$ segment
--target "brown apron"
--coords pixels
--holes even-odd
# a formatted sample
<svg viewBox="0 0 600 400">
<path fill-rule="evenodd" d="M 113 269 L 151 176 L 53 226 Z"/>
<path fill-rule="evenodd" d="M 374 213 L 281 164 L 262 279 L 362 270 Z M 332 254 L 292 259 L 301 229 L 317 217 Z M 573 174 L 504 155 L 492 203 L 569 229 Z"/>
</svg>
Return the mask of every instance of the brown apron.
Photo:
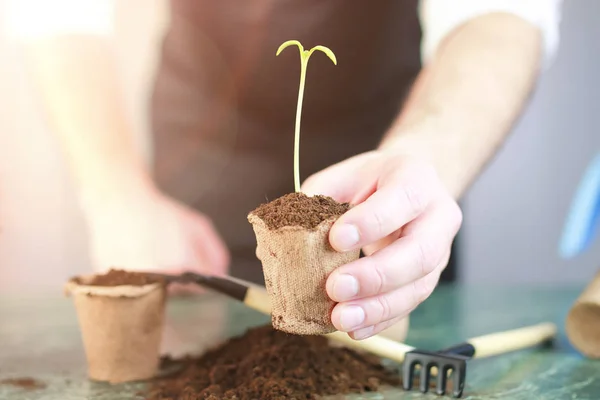
<svg viewBox="0 0 600 400">
<path fill-rule="evenodd" d="M 259 204 L 293 191 L 293 137 L 300 68 L 298 49 L 289 47 L 279 57 L 274 56 L 278 46 L 286 40 L 297 39 L 307 48 L 320 44 L 331 48 L 337 56 L 337 67 L 322 53 L 312 55 L 308 68 L 302 119 L 300 157 L 301 179 L 343 159 L 375 148 L 398 112 L 406 95 L 420 68 L 420 46 L 421 32 L 417 12 L 418 0 L 345 1 L 341 0 L 170 0 L 172 20 L 164 40 L 151 106 L 156 181 L 165 192 L 209 216 L 232 253 L 232 275 L 257 281 L 261 279 L 260 269 L 254 255 L 255 239 L 246 215 Z"/>
</svg>

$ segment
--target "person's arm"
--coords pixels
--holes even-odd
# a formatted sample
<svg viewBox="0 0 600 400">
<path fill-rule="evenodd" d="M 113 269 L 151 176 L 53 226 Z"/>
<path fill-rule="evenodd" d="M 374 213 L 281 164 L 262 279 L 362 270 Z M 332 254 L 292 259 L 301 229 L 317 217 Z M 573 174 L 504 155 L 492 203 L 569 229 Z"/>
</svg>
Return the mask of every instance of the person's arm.
<svg viewBox="0 0 600 400">
<path fill-rule="evenodd" d="M 433 164 L 446 187 L 455 198 L 459 198 L 491 159 L 521 113 L 535 84 L 544 61 L 544 39 L 539 28 L 515 14 L 497 12 L 483 15 L 469 20 L 455 29 L 443 39 L 421 72 L 399 117 L 382 142 L 381 148 L 386 149 L 392 148 L 408 155 L 422 157 Z"/>
<path fill-rule="evenodd" d="M 38 39 L 27 43 L 26 50 L 29 70 L 42 98 L 45 113 L 51 125 L 51 131 L 57 135 L 71 165 L 71 170 L 85 202 L 90 198 L 102 201 L 114 190 L 133 190 L 150 187 L 150 181 L 143 158 L 134 141 L 132 128 L 124 112 L 123 99 L 120 92 L 119 79 L 113 46 L 110 38 L 96 35 L 73 34 Z"/>
<path fill-rule="evenodd" d="M 336 220 L 329 232 L 329 243 L 338 251 L 361 249 L 366 256 L 335 269 L 328 277 L 326 285 L 328 296 L 337 303 L 332 312 L 332 322 L 338 330 L 349 333 L 354 339 L 364 339 L 393 326 L 399 327 L 400 333 L 389 332 L 401 341 L 408 323 L 398 324 L 433 292 L 449 259 L 454 239 L 462 223 L 462 212 L 456 202 L 494 153 L 514 124 L 534 86 L 541 66 L 549 59 L 547 30 L 525 18 L 524 6 L 534 20 L 546 13 L 557 0 L 526 2 L 519 0 L 426 0 L 430 13 L 440 18 L 426 19 L 426 51 L 426 63 L 401 113 L 377 150 L 361 154 L 329 167 L 309 177 L 303 186 L 305 193 L 330 195 L 340 202 L 349 202 L 354 206 Z M 504 7 L 503 12 L 488 12 L 492 5 Z M 549 26 L 555 26 L 556 19 L 550 14 L 549 22 Z M 440 41 L 430 40 L 433 31 Z M 520 12 L 509 12 L 508 5 Z M 480 14 L 484 5 L 489 9 Z"/>
<path fill-rule="evenodd" d="M 69 163 L 71 174 L 75 180 L 87 225 L 92 266 L 98 272 L 114 266 L 126 268 L 175 272 L 185 269 L 221 274 L 227 269 L 229 261 L 228 250 L 209 219 L 200 213 L 171 198 L 156 188 L 146 165 L 141 149 L 135 144 L 134 131 L 125 110 L 116 53 L 116 46 L 113 25 L 114 0 L 9 0 L 10 32 L 24 49 L 30 79 L 40 99 L 40 107 L 49 122 L 49 130 L 56 135 Z M 40 20 L 34 15 L 44 15 Z"/>
<path fill-rule="evenodd" d="M 87 203 L 90 198 L 101 200 L 116 190 L 133 190 L 138 187 L 150 187 L 149 180 L 142 157 L 134 141 L 133 130 L 124 108 L 114 42 L 116 4 L 114 0 L 55 0 L 51 2 L 43 0 L 7 0 L 7 9 L 8 34 L 23 50 L 26 69 L 35 93 L 40 100 L 41 109 L 49 125 L 49 131 L 56 135 L 70 165 L 70 169 L 83 200 Z"/>
</svg>

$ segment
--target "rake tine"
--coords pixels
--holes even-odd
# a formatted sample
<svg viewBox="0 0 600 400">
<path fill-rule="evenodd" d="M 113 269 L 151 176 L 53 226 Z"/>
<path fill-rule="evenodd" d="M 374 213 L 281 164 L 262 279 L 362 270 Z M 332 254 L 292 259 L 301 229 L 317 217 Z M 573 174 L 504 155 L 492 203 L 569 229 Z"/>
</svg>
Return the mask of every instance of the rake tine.
<svg viewBox="0 0 600 400">
<path fill-rule="evenodd" d="M 470 357 L 459 354 L 432 352 L 415 350 L 406 354 L 403 372 L 403 386 L 405 390 L 410 390 L 413 386 L 414 372 L 416 365 L 420 365 L 421 369 L 419 375 L 420 380 L 419 385 L 419 390 L 423 393 L 427 393 L 430 388 L 430 380 L 434 374 L 436 378 L 436 385 L 435 390 L 438 395 L 445 394 L 448 379 L 447 375 L 450 368 L 453 372 L 454 384 L 454 388 L 459 388 L 461 394 L 464 384 L 464 380 L 466 369 L 466 362 Z"/>
<path fill-rule="evenodd" d="M 416 363 L 412 362 L 407 368 L 403 368 L 403 386 L 404 390 L 411 390 L 413 385 L 414 374 L 414 370 L 416 367 Z"/>
<path fill-rule="evenodd" d="M 432 364 L 430 363 L 423 363 L 421 369 L 419 388 L 422 393 L 426 393 L 428 391 L 429 387 L 429 382 L 431 375 L 431 370 Z"/>
<path fill-rule="evenodd" d="M 462 364 L 458 370 L 453 370 L 453 395 L 458 398 L 462 396 L 466 379 L 466 365 Z"/>
<path fill-rule="evenodd" d="M 480 358 L 498 355 L 547 343 L 554 339 L 557 331 L 556 325 L 551 323 L 543 323 L 522 328 L 480 336 L 446 349 L 434 352 L 417 349 L 409 351 L 405 354 L 403 373 L 403 381 L 404 389 L 409 391 L 412 387 L 413 369 L 416 363 L 426 367 L 421 372 L 420 390 L 424 393 L 428 391 L 429 381 L 433 366 L 437 368 L 436 391 L 438 395 L 443 395 L 447 390 L 448 371 L 452 368 L 453 397 L 459 398 L 463 395 L 466 377 L 466 361 L 475 358 Z"/>
<path fill-rule="evenodd" d="M 442 368 L 438 369 L 437 379 L 436 386 L 436 393 L 439 395 L 444 395 L 446 391 L 447 377 L 447 373 L 448 369 L 446 365 L 444 368 Z"/>
</svg>

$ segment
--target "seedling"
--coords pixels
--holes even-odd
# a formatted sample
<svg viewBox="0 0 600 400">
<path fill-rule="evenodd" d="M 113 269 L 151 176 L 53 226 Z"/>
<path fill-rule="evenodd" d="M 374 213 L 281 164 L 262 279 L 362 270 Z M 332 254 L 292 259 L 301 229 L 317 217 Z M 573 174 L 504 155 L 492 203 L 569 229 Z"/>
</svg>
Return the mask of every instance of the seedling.
<svg viewBox="0 0 600 400">
<path fill-rule="evenodd" d="M 326 278 L 334 270 L 359 258 L 359 250 L 344 252 L 333 251 L 326 240 L 331 226 L 347 205 L 338 206 L 332 198 L 326 199 L 307 196 L 301 192 L 300 185 L 299 152 L 301 115 L 308 61 L 315 51 L 321 51 L 337 66 L 337 61 L 333 52 L 327 47 L 317 46 L 307 51 L 298 40 L 290 40 L 280 45 L 276 53 L 276 57 L 286 48 L 292 45 L 297 46 L 300 52 L 301 71 L 295 126 L 294 157 L 294 174 L 295 192 L 285 194 L 277 199 L 262 205 L 248 214 L 248 220 L 253 227 L 256 239 L 256 256 L 261 262 L 271 309 L 270 314 L 273 327 L 288 334 L 305 335 L 322 335 L 336 331 L 330 317 L 331 308 L 336 304 L 327 295 L 325 285 Z M 296 219 L 281 218 L 282 207 L 292 206 L 299 212 Z"/>
<path fill-rule="evenodd" d="M 309 50 L 305 50 L 301 43 L 296 40 L 289 40 L 280 45 L 277 51 L 276 56 L 277 56 L 286 48 L 292 45 L 296 45 L 299 49 L 300 54 L 301 70 L 299 88 L 295 126 L 294 155 L 294 177 L 295 191 L 300 192 L 299 154 L 300 134 L 300 126 L 302 106 L 304 91 L 307 67 L 310 56 L 317 50 L 326 54 L 332 61 L 337 66 L 337 60 L 335 54 L 328 48 L 324 46 L 318 45 Z"/>
</svg>

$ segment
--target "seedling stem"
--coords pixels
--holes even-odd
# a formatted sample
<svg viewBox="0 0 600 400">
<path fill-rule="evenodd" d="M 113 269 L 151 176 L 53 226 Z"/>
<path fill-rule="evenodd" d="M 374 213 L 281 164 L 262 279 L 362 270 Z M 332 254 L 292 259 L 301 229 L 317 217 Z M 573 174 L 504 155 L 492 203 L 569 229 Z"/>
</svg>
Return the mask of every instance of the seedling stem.
<svg viewBox="0 0 600 400">
<path fill-rule="evenodd" d="M 316 46 L 309 50 L 305 50 L 300 42 L 296 40 L 289 40 L 280 45 L 277 51 L 276 56 L 277 56 L 287 47 L 291 45 L 295 45 L 299 48 L 301 65 L 301 70 L 296 114 L 295 127 L 294 154 L 294 183 L 296 192 L 300 192 L 299 154 L 300 138 L 300 127 L 302 104 L 304 95 L 305 81 L 308 62 L 310 57 L 314 51 L 318 50 L 326 54 L 336 66 L 337 62 L 335 54 L 328 48 L 320 45 Z"/>
</svg>

